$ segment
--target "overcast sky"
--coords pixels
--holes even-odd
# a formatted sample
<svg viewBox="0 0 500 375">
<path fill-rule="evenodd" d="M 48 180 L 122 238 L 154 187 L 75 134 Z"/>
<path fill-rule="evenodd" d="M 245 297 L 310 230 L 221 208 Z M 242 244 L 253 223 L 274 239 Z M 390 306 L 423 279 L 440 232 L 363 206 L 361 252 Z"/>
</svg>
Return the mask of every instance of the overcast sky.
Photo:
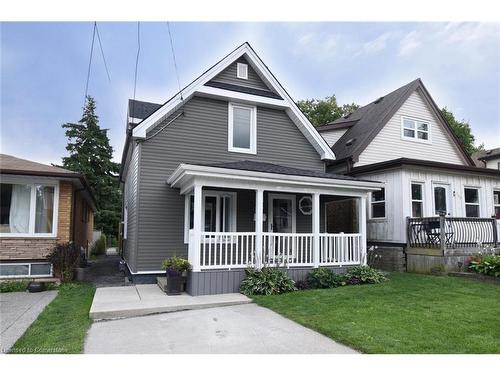
<svg viewBox="0 0 500 375">
<path fill-rule="evenodd" d="M 319 98 L 335 94 L 340 103 L 354 102 L 363 105 L 418 77 L 422 79 L 439 106 L 447 106 L 458 117 L 469 121 L 479 143 L 484 143 L 487 148 L 500 147 L 500 24 L 475 23 L 172 23 L 171 27 L 181 84 L 185 85 L 241 43 L 248 41 L 288 91 L 294 99 Z M 65 154 L 66 139 L 61 124 L 80 120 L 83 103 L 93 23 L 1 23 L 1 152 L 46 163 L 59 163 Z M 95 97 L 101 126 L 110 129 L 109 134 L 115 153 L 115 160 L 119 161 L 123 146 L 127 99 L 133 96 L 134 73 L 137 44 L 137 23 L 98 23 L 105 56 L 111 76 L 111 83 L 107 77 L 97 39 L 94 50 L 88 94 Z M 163 103 L 176 92 L 177 85 L 166 23 L 140 23 L 140 51 L 136 99 Z"/>
</svg>

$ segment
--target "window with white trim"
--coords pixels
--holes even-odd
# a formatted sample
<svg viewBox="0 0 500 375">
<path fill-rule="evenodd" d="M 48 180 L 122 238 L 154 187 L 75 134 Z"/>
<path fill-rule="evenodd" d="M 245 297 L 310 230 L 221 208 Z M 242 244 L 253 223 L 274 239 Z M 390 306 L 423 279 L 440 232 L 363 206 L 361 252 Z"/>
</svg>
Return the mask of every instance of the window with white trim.
<svg viewBox="0 0 500 375">
<path fill-rule="evenodd" d="M 52 276 L 52 263 L 0 263 L 0 278 L 32 277 L 48 277 Z"/>
<path fill-rule="evenodd" d="M 381 190 L 372 192 L 371 195 L 371 211 L 370 209 L 371 214 L 370 217 L 373 218 L 385 218 L 385 188 L 381 188 Z"/>
<path fill-rule="evenodd" d="M 465 217 L 480 217 L 479 189 L 478 188 L 464 188 L 465 213 Z"/>
<path fill-rule="evenodd" d="M 6 183 L 2 182 L 0 185 L 0 236 L 6 237 L 35 236 L 55 236 L 57 223 L 57 185 L 44 184 Z"/>
<path fill-rule="evenodd" d="M 202 208 L 202 231 L 209 232 L 232 232 L 236 231 L 236 198 L 237 196 L 235 192 L 215 191 L 203 191 Z M 188 216 L 185 221 L 185 242 L 188 242 L 188 231 L 194 227 L 194 195 L 186 196 L 186 212 Z"/>
<path fill-rule="evenodd" d="M 493 191 L 494 207 L 494 214 L 497 220 L 500 220 L 500 190 L 495 190 Z"/>
<path fill-rule="evenodd" d="M 402 138 L 407 139 L 416 140 L 424 142 L 430 142 L 430 126 L 429 122 L 420 120 L 413 119 L 405 117 L 402 117 Z"/>
<path fill-rule="evenodd" d="M 421 183 L 416 183 L 412 182 L 411 185 L 411 197 L 412 213 L 412 217 L 423 217 L 423 184 Z"/>
<path fill-rule="evenodd" d="M 256 154 L 256 113 L 257 111 L 255 106 L 249 106 L 231 103 L 229 103 L 228 130 L 228 151 L 235 152 Z"/>
<path fill-rule="evenodd" d="M 237 78 L 244 79 L 248 79 L 248 65 L 243 63 L 237 63 Z"/>
</svg>

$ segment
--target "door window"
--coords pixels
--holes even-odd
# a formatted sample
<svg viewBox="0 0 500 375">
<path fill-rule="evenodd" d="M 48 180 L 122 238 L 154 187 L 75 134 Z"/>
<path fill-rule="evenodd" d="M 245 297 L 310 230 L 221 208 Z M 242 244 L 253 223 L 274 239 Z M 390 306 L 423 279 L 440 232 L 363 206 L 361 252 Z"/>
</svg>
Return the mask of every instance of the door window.
<svg viewBox="0 0 500 375">
<path fill-rule="evenodd" d="M 437 216 L 438 215 L 443 212 L 446 214 L 448 211 L 448 207 L 447 187 L 442 185 L 437 185 L 439 186 L 434 186 L 434 212 Z"/>
</svg>

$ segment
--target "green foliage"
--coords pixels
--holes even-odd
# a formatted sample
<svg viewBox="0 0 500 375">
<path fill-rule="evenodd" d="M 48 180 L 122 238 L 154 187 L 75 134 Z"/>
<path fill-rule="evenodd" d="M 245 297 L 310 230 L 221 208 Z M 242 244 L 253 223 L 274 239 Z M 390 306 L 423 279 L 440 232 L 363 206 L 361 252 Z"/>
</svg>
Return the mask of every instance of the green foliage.
<svg viewBox="0 0 500 375">
<path fill-rule="evenodd" d="M 174 271 L 182 273 L 182 272 L 187 271 L 190 269 L 190 263 L 185 259 L 180 257 L 174 256 L 172 257 L 167 259 L 162 262 L 162 269 Z"/>
<path fill-rule="evenodd" d="M 48 261 L 53 264 L 54 276 L 59 277 L 62 282 L 68 282 L 74 280 L 75 269 L 79 263 L 80 259 L 81 253 L 77 246 L 72 243 L 62 243 L 55 246 L 51 252 L 47 257 Z"/>
<path fill-rule="evenodd" d="M 475 138 L 472 132 L 469 122 L 463 119 L 459 121 L 455 118 L 454 114 L 445 107 L 441 111 L 443 116 L 453 130 L 455 134 L 463 145 L 468 154 L 471 155 L 475 152 L 484 148 L 484 145 L 475 146 Z"/>
<path fill-rule="evenodd" d="M 356 283 L 367 284 L 375 284 L 380 283 L 387 280 L 386 276 L 380 271 L 374 269 L 368 266 L 355 266 L 348 271 L 345 276 L 348 281 L 352 284 Z M 352 282 L 354 281 L 360 281 L 358 282 Z"/>
<path fill-rule="evenodd" d="M 96 240 L 92 246 L 91 251 L 91 255 L 95 255 L 96 256 L 105 254 L 107 246 L 107 240 L 105 235 L 101 234 L 100 238 Z"/>
<path fill-rule="evenodd" d="M 354 103 L 341 105 L 340 107 L 334 94 L 324 99 L 316 99 L 300 100 L 296 103 L 299 108 L 314 126 L 324 125 L 355 111 L 360 107 Z"/>
<path fill-rule="evenodd" d="M 19 354 L 36 354 L 47 353 L 51 354 L 74 353 L 83 353 L 85 336 L 91 324 L 89 313 L 95 291 L 95 287 L 89 283 L 67 283 L 61 285 L 57 296 L 44 310 L 10 350 L 10 353 Z"/>
<path fill-rule="evenodd" d="M 339 286 L 346 285 L 346 280 L 345 276 L 336 274 L 330 269 L 326 268 L 317 268 L 309 272 L 306 279 L 308 287 L 315 289 L 334 288 Z"/>
<path fill-rule="evenodd" d="M 119 164 L 112 162 L 113 150 L 109 143 L 107 129 L 100 129 L 98 117 L 95 113 L 96 106 L 95 101 L 92 97 L 88 96 L 83 111 L 83 116 L 79 123 L 67 123 L 61 126 L 66 130 L 65 134 L 68 139 L 67 149 L 69 156 L 63 158 L 63 167 L 85 175 L 96 197 L 98 211 L 95 214 L 95 227 L 107 234 L 116 235 L 121 213 L 121 196 L 117 176 L 119 169 Z"/>
<path fill-rule="evenodd" d="M 240 292 L 246 295 L 267 295 L 280 294 L 290 292 L 297 290 L 292 279 L 282 270 L 276 267 L 264 267 L 261 269 L 250 268 L 245 270 L 246 276 L 242 281 L 240 287 Z"/>
<path fill-rule="evenodd" d="M 471 261 L 469 265 L 469 269 L 475 272 L 491 276 L 500 277 L 500 255 L 484 255 L 486 256 L 476 257 Z"/>
<path fill-rule="evenodd" d="M 23 292 L 27 290 L 27 288 L 29 281 L 25 280 L 20 280 L 22 281 L 7 281 L 0 283 L 0 293 L 19 292 Z M 45 282 L 46 290 L 54 290 L 58 289 L 59 285 L 57 283 L 53 282 L 47 282 L 46 284 Z"/>
</svg>

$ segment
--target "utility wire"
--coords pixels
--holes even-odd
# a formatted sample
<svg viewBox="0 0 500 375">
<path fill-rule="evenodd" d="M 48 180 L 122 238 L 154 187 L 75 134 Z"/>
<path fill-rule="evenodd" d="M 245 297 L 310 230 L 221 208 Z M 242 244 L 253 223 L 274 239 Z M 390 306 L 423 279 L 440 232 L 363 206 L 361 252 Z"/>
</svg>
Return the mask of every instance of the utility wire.
<svg viewBox="0 0 500 375">
<path fill-rule="evenodd" d="M 97 26 L 96 22 L 94 22 L 92 40 L 90 54 L 89 62 L 88 67 L 87 78 L 86 83 L 84 101 L 84 108 L 86 103 L 87 98 L 89 81 L 90 78 L 91 66 L 93 54 L 94 44 L 96 32 L 96 28 Z"/>
<path fill-rule="evenodd" d="M 137 83 L 138 65 L 140 53 L 140 46 L 141 48 L 140 41 L 140 22 L 137 22 L 137 39 L 138 47 L 136 57 L 135 69 L 134 84 L 133 99 L 133 103 L 132 114 L 135 114 L 135 109 L 136 89 Z"/>
<path fill-rule="evenodd" d="M 109 83 L 111 83 L 111 79 L 105 56 L 102 43 L 101 40 L 99 31 L 96 21 L 95 24 L 95 28 L 97 35 L 99 45 L 105 68 Z"/>
<path fill-rule="evenodd" d="M 176 59 L 173 42 L 172 36 L 171 33 L 170 24 L 167 20 L 167 27 L 169 35 L 170 42 L 172 54 L 173 58 L 174 66 L 175 71 L 177 80 L 179 92 L 180 92 L 181 100 L 183 100 L 180 82 L 178 70 L 177 66 Z"/>
</svg>

